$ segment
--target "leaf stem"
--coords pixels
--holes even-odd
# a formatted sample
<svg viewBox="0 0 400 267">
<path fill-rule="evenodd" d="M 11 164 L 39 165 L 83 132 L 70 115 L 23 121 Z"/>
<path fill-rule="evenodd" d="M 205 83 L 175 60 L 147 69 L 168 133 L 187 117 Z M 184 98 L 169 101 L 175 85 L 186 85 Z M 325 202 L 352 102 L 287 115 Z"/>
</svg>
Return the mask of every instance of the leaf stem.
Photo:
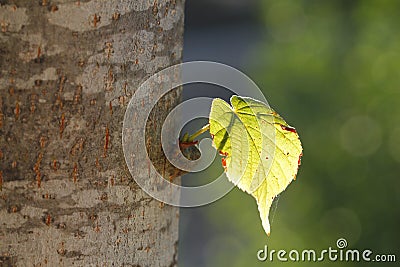
<svg viewBox="0 0 400 267">
<path fill-rule="evenodd" d="M 193 134 L 191 135 L 187 138 L 187 142 L 193 142 L 195 139 L 196 138 L 203 133 L 209 130 L 210 128 L 210 124 L 208 124 L 204 126 L 199 130 Z"/>
</svg>

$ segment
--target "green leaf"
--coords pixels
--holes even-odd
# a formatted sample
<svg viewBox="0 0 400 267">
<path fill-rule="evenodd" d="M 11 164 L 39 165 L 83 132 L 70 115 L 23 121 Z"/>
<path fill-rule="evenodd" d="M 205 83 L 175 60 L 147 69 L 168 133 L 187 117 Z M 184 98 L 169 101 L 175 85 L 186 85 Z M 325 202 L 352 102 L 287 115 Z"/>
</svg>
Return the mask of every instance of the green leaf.
<svg viewBox="0 0 400 267">
<path fill-rule="evenodd" d="M 248 97 L 231 96 L 231 106 L 223 100 L 217 98 L 213 100 L 209 118 L 210 132 L 213 138 L 213 144 L 223 157 L 222 163 L 229 180 L 242 190 L 250 194 L 256 199 L 263 227 L 269 236 L 270 230 L 270 224 L 268 218 L 270 208 L 275 197 L 287 188 L 291 181 L 295 179 L 302 154 L 302 147 L 296 130 L 290 126 L 274 111 L 266 104 Z"/>
</svg>

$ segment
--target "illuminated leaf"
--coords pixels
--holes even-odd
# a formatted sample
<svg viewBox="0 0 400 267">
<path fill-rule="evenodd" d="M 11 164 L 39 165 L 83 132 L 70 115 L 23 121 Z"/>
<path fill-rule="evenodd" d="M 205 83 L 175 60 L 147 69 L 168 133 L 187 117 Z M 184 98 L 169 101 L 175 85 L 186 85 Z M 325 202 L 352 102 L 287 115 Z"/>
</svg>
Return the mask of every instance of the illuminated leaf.
<svg viewBox="0 0 400 267">
<path fill-rule="evenodd" d="M 213 99 L 209 120 L 210 126 L 210 133 L 213 137 L 213 144 L 223 157 L 222 162 L 228 179 L 242 190 L 250 194 L 256 199 L 263 227 L 268 235 L 270 231 L 270 224 L 268 218 L 270 208 L 275 197 L 287 188 L 291 181 L 295 179 L 302 154 L 302 147 L 296 130 L 290 126 L 275 112 L 266 104 L 248 97 L 231 96 L 231 105 L 221 99 Z"/>
</svg>

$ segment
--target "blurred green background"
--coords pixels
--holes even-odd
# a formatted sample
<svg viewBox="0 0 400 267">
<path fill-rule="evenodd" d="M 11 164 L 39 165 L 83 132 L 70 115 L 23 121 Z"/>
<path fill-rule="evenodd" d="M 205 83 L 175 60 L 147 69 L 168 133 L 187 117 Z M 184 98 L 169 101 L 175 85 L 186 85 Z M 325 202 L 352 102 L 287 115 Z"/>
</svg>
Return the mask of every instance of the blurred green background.
<svg viewBox="0 0 400 267">
<path fill-rule="evenodd" d="M 271 236 L 267 237 L 263 230 L 255 201 L 252 197 L 236 189 L 220 200 L 204 207 L 192 209 L 181 209 L 179 261 L 180 266 L 302 266 L 308 265 L 329 266 L 361 266 L 358 262 L 313 263 L 268 261 L 263 262 L 257 261 L 257 251 L 267 245 L 271 249 L 314 249 L 318 251 L 331 247 L 336 248 L 336 239 L 345 237 L 349 248 L 370 249 L 376 254 L 396 254 L 397 263 L 362 263 L 362 266 L 398 266 L 400 259 L 400 13 L 400 1 L 393 0 L 379 1 L 284 1 L 252 1 L 240 10 L 244 10 L 244 24 L 230 30 L 237 34 L 231 39 L 251 38 L 247 35 L 255 29 L 256 36 L 248 53 L 236 64 L 258 84 L 272 107 L 298 130 L 303 144 L 304 154 L 297 178 L 279 198 L 271 214 Z M 204 51 L 198 56 L 190 56 L 185 59 L 207 59 L 218 60 L 218 57 L 203 58 L 208 54 L 219 54 L 215 51 Z M 189 179 L 199 179 L 218 176 L 213 169 Z M 221 40 L 229 30 L 213 25 L 208 26 L 220 32 Z M 199 37 L 212 36 L 213 32 L 203 28 Z M 186 17 L 190 26 L 191 7 L 188 2 Z"/>
</svg>

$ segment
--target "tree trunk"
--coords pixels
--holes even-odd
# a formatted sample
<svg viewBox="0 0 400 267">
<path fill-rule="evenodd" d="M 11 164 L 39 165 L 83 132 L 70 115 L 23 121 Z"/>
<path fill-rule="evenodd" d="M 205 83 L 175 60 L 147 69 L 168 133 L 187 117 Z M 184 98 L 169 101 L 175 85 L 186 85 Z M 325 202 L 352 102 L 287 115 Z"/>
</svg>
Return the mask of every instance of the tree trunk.
<svg viewBox="0 0 400 267">
<path fill-rule="evenodd" d="M 175 266 L 177 257 L 178 223 L 178 208 L 163 205 L 142 191 L 134 182 L 125 164 L 121 142 L 122 121 L 127 104 L 140 83 L 158 70 L 181 61 L 183 26 L 183 0 L 95 0 L 87 1 L 65 0 L 0 0 L 0 15 L 1 31 L 0 38 L 0 266 Z M 153 120 L 160 121 L 179 102 L 180 94 L 178 89 L 158 105 Z M 161 122 L 152 130 L 159 136 Z"/>
</svg>

